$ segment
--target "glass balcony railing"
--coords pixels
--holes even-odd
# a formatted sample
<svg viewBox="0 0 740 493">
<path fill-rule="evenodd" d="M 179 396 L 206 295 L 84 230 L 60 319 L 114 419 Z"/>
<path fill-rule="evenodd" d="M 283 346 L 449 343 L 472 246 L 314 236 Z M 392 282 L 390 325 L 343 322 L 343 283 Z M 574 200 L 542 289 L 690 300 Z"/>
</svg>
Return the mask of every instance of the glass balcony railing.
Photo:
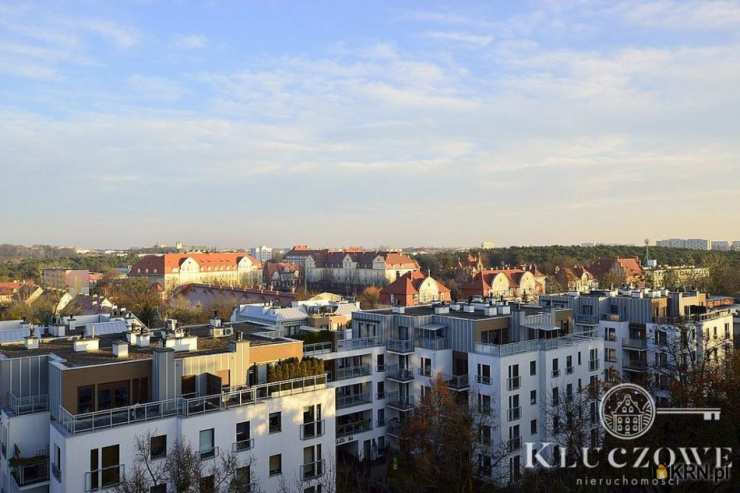
<svg viewBox="0 0 740 493">
<path fill-rule="evenodd" d="M 464 389 L 469 387 L 469 382 L 468 375 L 445 375 L 444 377 L 448 387 L 452 389 Z"/>
<path fill-rule="evenodd" d="M 334 374 L 334 381 L 343 380 L 347 379 L 360 377 L 367 376 L 371 374 L 371 369 L 369 365 L 360 365 L 356 366 L 353 366 L 335 369 Z"/>
<path fill-rule="evenodd" d="M 517 376 L 515 377 L 511 377 L 507 379 L 507 387 L 509 391 L 516 390 L 520 388 L 520 378 L 521 377 Z"/>
<path fill-rule="evenodd" d="M 12 458 L 9 460 L 11 472 L 11 475 L 14 479 L 18 487 L 21 488 L 48 481 L 49 479 L 49 456 L 38 456 L 31 458 Z"/>
<path fill-rule="evenodd" d="M 320 437 L 324 435 L 325 425 L 325 420 L 321 420 L 302 424 L 300 431 L 300 440 L 308 440 Z"/>
<path fill-rule="evenodd" d="M 254 439 L 250 438 L 251 439 L 246 439 L 237 441 L 232 443 L 232 452 L 236 453 L 244 451 L 251 450 L 254 448 Z"/>
<path fill-rule="evenodd" d="M 336 398 L 336 409 L 343 409 L 359 405 L 367 404 L 372 402 L 369 391 L 364 393 L 347 395 L 340 396 Z"/>
<path fill-rule="evenodd" d="M 372 430 L 372 419 L 364 419 L 353 422 L 340 424 L 336 424 L 336 437 L 341 438 L 365 432 Z"/>
<path fill-rule="evenodd" d="M 9 391 L 8 396 L 7 409 L 16 415 L 21 415 L 34 413 L 48 411 L 48 395 L 45 394 L 41 395 L 17 396 L 13 393 Z"/>
<path fill-rule="evenodd" d="M 363 338 L 341 339 L 337 341 L 337 351 L 346 351 L 356 349 L 360 349 L 377 346 L 382 346 L 383 342 L 381 338 L 377 337 L 373 337 L 371 338 Z"/>
<path fill-rule="evenodd" d="M 433 338 L 421 337 L 416 339 L 416 347 L 435 351 L 440 350 L 444 350 L 449 349 L 449 340 L 445 337 L 439 337 Z"/>
<path fill-rule="evenodd" d="M 326 374 L 317 375 L 251 386 L 239 387 L 223 393 L 186 399 L 181 397 L 161 401 L 138 404 L 113 409 L 73 415 L 62 407 L 57 421 L 66 432 L 74 434 L 126 425 L 132 423 L 156 420 L 175 416 L 184 417 L 226 410 L 231 408 L 257 404 L 273 397 L 297 394 L 325 388 L 327 380 Z"/>
<path fill-rule="evenodd" d="M 407 395 L 402 395 L 397 392 L 391 392 L 386 395 L 386 405 L 390 407 L 399 411 L 408 411 L 414 408 L 414 401 L 413 396 Z"/>
<path fill-rule="evenodd" d="M 508 410 L 508 420 L 510 421 L 514 421 L 520 419 L 521 415 L 521 407 L 513 407 Z"/>
<path fill-rule="evenodd" d="M 491 377 L 485 375 L 479 374 L 477 375 L 476 376 L 476 382 L 480 384 L 486 385 L 490 385 L 491 383 Z"/>
<path fill-rule="evenodd" d="M 407 367 L 405 368 L 398 365 L 387 365 L 385 368 L 385 377 L 391 379 L 406 382 L 414 380 L 414 373 L 413 368 Z"/>
<path fill-rule="evenodd" d="M 125 469 L 123 464 L 121 464 L 112 466 L 85 473 L 85 492 L 97 491 L 115 487 L 119 485 L 124 477 L 124 471 Z"/>
<path fill-rule="evenodd" d="M 306 481 L 318 478 L 322 476 L 324 469 L 324 459 L 310 463 L 301 465 L 300 468 L 300 476 L 302 480 Z"/>
<path fill-rule="evenodd" d="M 647 349 L 647 340 L 643 338 L 626 338 L 622 340 L 622 345 L 624 349 L 638 350 L 643 351 Z"/>
<path fill-rule="evenodd" d="M 414 344 L 412 340 L 404 339 L 388 339 L 386 343 L 386 347 L 388 351 L 398 353 L 410 353 L 414 352 Z"/>
</svg>

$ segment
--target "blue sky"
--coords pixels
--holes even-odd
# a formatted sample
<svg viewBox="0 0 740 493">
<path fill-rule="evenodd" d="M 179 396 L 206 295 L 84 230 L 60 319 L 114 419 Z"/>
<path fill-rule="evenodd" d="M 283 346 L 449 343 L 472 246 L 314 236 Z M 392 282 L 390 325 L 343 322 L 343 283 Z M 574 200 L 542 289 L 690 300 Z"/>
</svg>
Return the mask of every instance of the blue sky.
<svg viewBox="0 0 740 493">
<path fill-rule="evenodd" d="M 0 207 L 0 242 L 69 244 L 106 247 L 182 241 L 230 247 L 308 243 L 315 245 L 473 245 L 486 238 L 501 244 L 577 243 L 582 241 L 631 242 L 677 236 L 740 240 L 740 1 L 647 0 L 508 2 L 134 1 L 0 2 Z"/>
</svg>

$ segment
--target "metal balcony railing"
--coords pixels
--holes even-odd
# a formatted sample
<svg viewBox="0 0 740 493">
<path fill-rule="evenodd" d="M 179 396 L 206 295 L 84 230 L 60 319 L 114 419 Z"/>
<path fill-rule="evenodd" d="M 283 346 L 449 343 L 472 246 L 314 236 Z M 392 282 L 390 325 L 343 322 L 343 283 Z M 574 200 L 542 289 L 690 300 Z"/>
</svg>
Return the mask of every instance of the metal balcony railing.
<svg viewBox="0 0 740 493">
<path fill-rule="evenodd" d="M 337 368 L 334 372 L 334 381 L 344 380 L 347 379 L 360 377 L 367 376 L 371 374 L 371 369 L 369 365 L 360 365 L 354 366 L 341 368 Z"/>
<path fill-rule="evenodd" d="M 599 339 L 595 331 L 585 331 L 554 338 L 544 339 L 533 339 L 524 341 L 502 344 L 495 344 L 479 343 L 475 344 L 475 352 L 485 354 L 490 354 L 496 356 L 504 356 L 534 351 L 546 350 L 550 350 L 568 346 L 582 342 Z"/>
<path fill-rule="evenodd" d="M 490 385 L 491 383 L 491 378 L 492 377 L 479 374 L 477 375 L 476 376 L 476 382 L 480 384 L 486 385 Z"/>
<path fill-rule="evenodd" d="M 340 438 L 372 430 L 372 419 L 364 419 L 350 423 L 338 424 L 336 426 L 336 437 Z"/>
<path fill-rule="evenodd" d="M 236 441 L 232 443 L 232 452 L 236 453 L 253 449 L 254 447 L 254 439 L 252 438 Z"/>
<path fill-rule="evenodd" d="M 122 464 L 112 466 L 85 473 L 85 492 L 97 491 L 108 488 L 112 488 L 120 484 L 124 478 L 125 466 Z"/>
<path fill-rule="evenodd" d="M 126 425 L 132 423 L 156 420 L 174 416 L 185 417 L 220 411 L 236 407 L 255 404 L 276 396 L 293 395 L 325 388 L 327 379 L 326 374 L 317 375 L 253 386 L 238 387 L 231 391 L 213 395 L 186 399 L 182 397 L 160 401 L 140 404 L 106 410 L 74 415 L 60 405 L 59 423 L 68 433 L 73 434 Z"/>
<path fill-rule="evenodd" d="M 332 352 L 332 342 L 319 342 L 321 343 L 305 344 L 304 343 L 303 350 L 304 355 L 308 355 L 313 356 Z"/>
<path fill-rule="evenodd" d="M 448 387 L 452 389 L 464 389 L 469 387 L 468 375 L 445 375 L 444 377 Z"/>
<path fill-rule="evenodd" d="M 44 394 L 24 396 L 16 396 L 13 392 L 8 392 L 7 409 L 16 415 L 21 415 L 34 413 L 48 411 L 48 395 Z"/>
<path fill-rule="evenodd" d="M 410 353 L 414 352 L 414 343 L 412 340 L 404 339 L 388 339 L 386 343 L 386 347 L 388 351 L 398 353 Z"/>
<path fill-rule="evenodd" d="M 390 407 L 399 411 L 408 411 L 414 408 L 414 400 L 413 396 L 409 395 L 408 396 L 404 395 L 403 396 L 397 392 L 389 392 L 386 397 L 386 405 Z"/>
<path fill-rule="evenodd" d="M 647 340 L 644 338 L 626 338 L 622 340 L 622 345 L 624 349 L 637 350 L 643 351 L 647 349 Z"/>
<path fill-rule="evenodd" d="M 403 382 L 414 381 L 414 372 L 412 367 L 403 368 L 398 365 L 387 365 L 385 371 L 385 377 L 393 380 L 397 380 Z"/>
<path fill-rule="evenodd" d="M 435 351 L 440 350 L 444 350 L 449 349 L 449 340 L 445 337 L 437 337 L 433 338 L 421 337 L 416 339 L 416 347 Z"/>
<path fill-rule="evenodd" d="M 49 456 L 39 456 L 26 459 L 22 458 L 16 459 L 10 459 L 11 465 L 11 474 L 19 488 L 21 488 L 35 484 L 45 482 L 49 480 Z"/>
<path fill-rule="evenodd" d="M 341 339 L 337 341 L 337 351 L 345 351 L 349 350 L 367 348 L 367 347 L 382 346 L 383 342 L 381 338 L 377 337 L 373 337 L 371 338 L 363 338 Z"/>
<path fill-rule="evenodd" d="M 324 459 L 310 463 L 301 465 L 300 468 L 300 477 L 305 481 L 318 478 L 322 476 L 324 469 Z"/>
<path fill-rule="evenodd" d="M 344 395 L 336 398 L 336 409 L 343 409 L 359 405 L 368 404 L 372 402 L 371 397 L 369 392 L 363 392 L 365 393 L 358 394 Z"/>
<path fill-rule="evenodd" d="M 508 390 L 516 390 L 520 388 L 520 378 L 521 377 L 517 376 L 515 377 L 511 377 L 507 379 L 507 386 Z"/>
<path fill-rule="evenodd" d="M 300 440 L 308 440 L 320 437 L 324 435 L 325 425 L 325 420 L 319 420 L 321 421 L 316 421 L 302 424 L 300 430 Z"/>
<path fill-rule="evenodd" d="M 626 369 L 638 371 L 647 371 L 647 362 L 643 360 L 635 360 L 625 359 L 623 363 L 624 368 Z"/>
</svg>

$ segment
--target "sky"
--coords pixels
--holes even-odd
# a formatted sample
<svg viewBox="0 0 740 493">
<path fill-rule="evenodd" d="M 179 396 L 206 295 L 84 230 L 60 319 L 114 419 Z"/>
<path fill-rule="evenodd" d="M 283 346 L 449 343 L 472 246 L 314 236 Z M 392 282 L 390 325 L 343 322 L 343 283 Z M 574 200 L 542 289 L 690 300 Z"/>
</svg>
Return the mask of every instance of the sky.
<svg viewBox="0 0 740 493">
<path fill-rule="evenodd" d="M 475 245 L 486 239 L 499 244 L 641 243 L 644 238 L 692 237 L 740 241 L 740 1 L 647 0 L 569 1 L 261 1 L 177 0 L 0 2 L 0 243 L 52 244 L 110 248 L 180 242 L 225 247 L 305 243 L 317 246 Z"/>
</svg>

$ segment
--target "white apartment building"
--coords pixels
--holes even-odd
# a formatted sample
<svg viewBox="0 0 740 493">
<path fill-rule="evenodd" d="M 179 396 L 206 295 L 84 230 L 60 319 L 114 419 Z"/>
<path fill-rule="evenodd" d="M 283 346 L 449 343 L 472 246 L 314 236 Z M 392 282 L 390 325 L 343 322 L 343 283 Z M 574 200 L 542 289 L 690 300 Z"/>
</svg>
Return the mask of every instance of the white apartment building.
<svg viewBox="0 0 740 493">
<path fill-rule="evenodd" d="M 708 308 L 706 294 L 694 291 L 684 292 L 671 292 L 667 290 L 653 290 L 645 288 L 632 290 L 596 291 L 589 293 L 569 293 L 545 295 L 538 301 L 545 306 L 573 309 L 575 321 L 581 330 L 593 331 L 605 340 L 604 379 L 611 381 L 623 381 L 637 383 L 651 390 L 658 401 L 665 403 L 670 399 L 669 389 L 671 375 L 690 361 L 689 355 L 693 353 L 698 359 L 721 360 L 734 347 L 733 313 L 728 307 Z"/>
<path fill-rule="evenodd" d="M 273 249 L 270 247 L 262 245 L 264 246 L 260 246 L 252 248 L 250 250 L 251 255 L 261 262 L 264 263 L 270 260 L 272 260 L 273 256 Z"/>
<path fill-rule="evenodd" d="M 0 349 L 0 389 L 3 393 L 0 414 L 0 483 L 3 491 L 64 492 L 111 491 L 117 484 L 131 477 L 138 466 L 136 438 L 149 439 L 151 463 L 165 462 L 176 441 L 184 440 L 197 454 L 206 471 L 226 454 L 235 456 L 240 480 L 259 487 L 259 491 L 275 491 L 287 487 L 289 491 L 314 492 L 327 487 L 335 460 L 335 391 L 327 386 L 326 374 L 318 370 L 289 378 L 278 372 L 285 359 L 302 357 L 302 342 L 263 334 L 260 329 L 242 324 L 222 326 L 217 320 L 208 326 L 152 331 L 128 331 L 92 336 L 87 329 L 66 329 L 63 337 L 26 338 L 21 342 L 2 345 Z M 152 492 L 176 491 L 170 483 L 152 485 Z M 210 489 L 212 475 L 201 478 L 202 492 Z"/>
</svg>

